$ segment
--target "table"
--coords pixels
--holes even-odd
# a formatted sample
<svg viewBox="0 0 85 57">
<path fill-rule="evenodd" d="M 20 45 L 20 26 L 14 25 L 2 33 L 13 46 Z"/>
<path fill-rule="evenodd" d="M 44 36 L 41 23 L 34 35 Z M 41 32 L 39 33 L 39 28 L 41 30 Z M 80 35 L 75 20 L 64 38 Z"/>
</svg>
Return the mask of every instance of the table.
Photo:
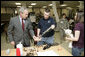
<svg viewBox="0 0 85 57">
<path fill-rule="evenodd" d="M 49 50 L 52 50 L 56 53 L 60 55 L 58 56 L 72 56 L 72 54 L 70 53 L 60 45 L 56 46 L 52 46 L 49 48 L 45 50 L 42 50 L 42 48 L 39 48 L 41 53 L 42 52 Z M 10 49 L 10 54 L 7 55 L 6 52 L 6 50 L 2 50 L 1 52 L 1 56 L 16 56 L 16 49 Z"/>
</svg>

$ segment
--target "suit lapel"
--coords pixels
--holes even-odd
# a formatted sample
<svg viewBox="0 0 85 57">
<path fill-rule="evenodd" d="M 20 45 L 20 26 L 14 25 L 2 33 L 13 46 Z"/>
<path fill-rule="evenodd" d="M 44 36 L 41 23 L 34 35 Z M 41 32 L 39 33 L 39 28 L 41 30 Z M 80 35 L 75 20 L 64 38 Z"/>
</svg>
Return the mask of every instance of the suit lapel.
<svg viewBox="0 0 85 57">
<path fill-rule="evenodd" d="M 27 23 L 27 20 L 25 20 L 25 22 L 24 26 L 25 24 L 24 29 L 26 29 L 28 21 Z"/>
<path fill-rule="evenodd" d="M 19 16 L 18 17 L 17 22 L 19 27 L 21 31 L 23 31 L 22 28 L 22 27 Z"/>
<path fill-rule="evenodd" d="M 21 31 L 23 31 L 22 27 L 19 17 L 19 15 L 17 21 L 19 27 Z M 24 30 L 26 30 L 27 24 L 28 22 L 26 18 L 24 25 Z"/>
</svg>

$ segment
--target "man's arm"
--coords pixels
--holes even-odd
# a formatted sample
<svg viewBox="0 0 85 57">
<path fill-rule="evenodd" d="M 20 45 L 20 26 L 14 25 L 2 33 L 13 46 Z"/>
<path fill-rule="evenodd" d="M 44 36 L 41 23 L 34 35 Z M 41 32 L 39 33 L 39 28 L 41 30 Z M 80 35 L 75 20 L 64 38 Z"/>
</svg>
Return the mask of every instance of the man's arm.
<svg viewBox="0 0 85 57">
<path fill-rule="evenodd" d="M 7 33 L 8 35 L 9 40 L 13 46 L 15 44 L 13 38 L 12 33 L 13 33 L 12 29 L 13 31 L 13 19 L 11 17 L 9 24 Z"/>
<path fill-rule="evenodd" d="M 67 19 L 66 22 L 67 29 L 69 29 L 69 23 Z"/>
<path fill-rule="evenodd" d="M 37 34 L 38 38 L 40 36 L 41 24 L 41 19 L 38 24 Z"/>
<path fill-rule="evenodd" d="M 39 38 L 40 31 L 39 27 L 37 30 L 37 35 Z"/>
<path fill-rule="evenodd" d="M 69 30 L 69 22 L 67 20 L 67 27 Z"/>
<path fill-rule="evenodd" d="M 56 24 L 53 18 L 52 21 L 51 29 L 54 29 Z"/>
<path fill-rule="evenodd" d="M 28 19 L 29 22 L 28 27 L 30 34 L 34 40 L 35 36 L 32 25 L 30 19 Z"/>
</svg>

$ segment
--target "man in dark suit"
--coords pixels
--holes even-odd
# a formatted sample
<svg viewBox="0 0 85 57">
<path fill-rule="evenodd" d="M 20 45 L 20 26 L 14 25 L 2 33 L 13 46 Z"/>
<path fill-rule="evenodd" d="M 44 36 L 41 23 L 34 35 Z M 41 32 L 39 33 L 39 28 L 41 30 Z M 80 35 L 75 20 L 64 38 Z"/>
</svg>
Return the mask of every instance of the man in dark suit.
<svg viewBox="0 0 85 57">
<path fill-rule="evenodd" d="M 34 32 L 32 28 L 31 22 L 29 18 L 27 18 L 28 16 L 28 9 L 25 7 L 21 7 L 19 10 L 19 15 L 15 17 L 11 18 L 8 28 L 8 37 L 11 44 L 15 46 L 16 49 L 16 45 L 19 44 L 20 41 L 22 43 L 24 47 L 26 47 L 30 46 L 30 38 L 28 34 L 29 31 L 30 33 L 33 38 L 33 39 L 37 37 L 34 35 Z"/>
</svg>

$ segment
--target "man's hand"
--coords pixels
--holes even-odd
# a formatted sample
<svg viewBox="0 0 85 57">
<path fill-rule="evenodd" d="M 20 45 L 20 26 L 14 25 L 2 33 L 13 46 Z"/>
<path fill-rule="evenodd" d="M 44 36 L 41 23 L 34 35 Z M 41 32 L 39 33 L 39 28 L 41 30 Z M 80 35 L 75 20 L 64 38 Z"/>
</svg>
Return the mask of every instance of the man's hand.
<svg viewBox="0 0 85 57">
<path fill-rule="evenodd" d="M 33 36 L 33 39 L 37 37 L 35 36 Z"/>
<path fill-rule="evenodd" d="M 55 25 L 51 25 L 51 29 L 54 29 L 55 27 Z"/>
<path fill-rule="evenodd" d="M 41 35 L 38 36 L 38 41 L 41 41 Z"/>
<path fill-rule="evenodd" d="M 40 41 L 42 39 L 39 37 L 34 36 L 33 40 L 34 38 L 34 41 Z"/>
<path fill-rule="evenodd" d="M 11 45 L 15 45 L 15 42 L 13 41 L 12 40 Z"/>
<path fill-rule="evenodd" d="M 36 38 L 36 37 L 37 36 L 33 36 L 34 42 Z"/>
</svg>

